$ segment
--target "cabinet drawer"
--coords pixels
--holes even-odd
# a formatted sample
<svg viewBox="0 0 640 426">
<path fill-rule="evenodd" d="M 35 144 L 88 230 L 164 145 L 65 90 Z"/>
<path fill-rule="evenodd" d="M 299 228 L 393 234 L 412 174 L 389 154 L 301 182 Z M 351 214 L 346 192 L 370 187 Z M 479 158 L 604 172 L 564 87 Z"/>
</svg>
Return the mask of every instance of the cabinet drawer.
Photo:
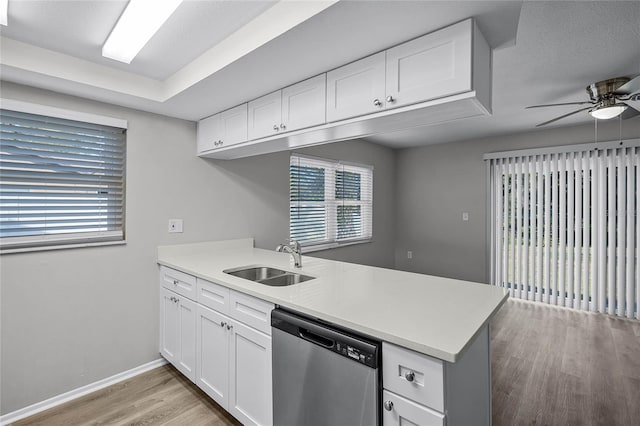
<svg viewBox="0 0 640 426">
<path fill-rule="evenodd" d="M 382 352 L 383 358 L 383 387 L 419 403 L 444 413 L 444 395 L 443 362 L 434 358 L 403 348 L 384 342 Z"/>
<path fill-rule="evenodd" d="M 417 425 L 424 426 L 443 426 L 445 423 L 443 414 L 430 409 L 388 391 L 384 389 L 383 394 L 383 399 L 385 407 L 383 411 L 383 426 Z M 387 410 L 387 406 L 392 409 Z"/>
<path fill-rule="evenodd" d="M 226 287 L 198 278 L 197 279 L 197 302 L 203 305 L 222 313 L 228 314 L 229 310 L 229 300 L 230 290 Z"/>
<path fill-rule="evenodd" d="M 230 292 L 230 308 L 229 315 L 235 319 L 248 325 L 268 335 L 271 335 L 271 312 L 274 308 L 273 304 L 232 290 Z"/>
<path fill-rule="evenodd" d="M 196 300 L 196 278 L 188 274 L 162 266 L 160 267 L 160 277 L 162 286 L 175 292 L 192 300 Z"/>
</svg>

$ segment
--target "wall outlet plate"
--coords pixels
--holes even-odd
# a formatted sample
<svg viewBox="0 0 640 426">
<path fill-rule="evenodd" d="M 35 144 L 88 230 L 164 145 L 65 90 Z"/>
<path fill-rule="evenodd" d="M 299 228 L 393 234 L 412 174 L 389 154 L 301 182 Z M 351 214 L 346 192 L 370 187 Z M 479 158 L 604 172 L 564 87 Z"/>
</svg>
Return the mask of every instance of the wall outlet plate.
<svg viewBox="0 0 640 426">
<path fill-rule="evenodd" d="M 168 232 L 171 233 L 182 233 L 183 231 L 183 220 L 181 219 L 169 219 Z"/>
</svg>

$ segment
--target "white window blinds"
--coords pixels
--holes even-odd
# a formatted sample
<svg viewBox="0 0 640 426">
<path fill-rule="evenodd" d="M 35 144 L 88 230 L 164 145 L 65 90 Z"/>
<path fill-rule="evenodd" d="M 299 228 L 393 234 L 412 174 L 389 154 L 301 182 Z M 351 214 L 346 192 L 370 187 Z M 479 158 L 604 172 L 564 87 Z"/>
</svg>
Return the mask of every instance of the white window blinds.
<svg viewBox="0 0 640 426">
<path fill-rule="evenodd" d="M 538 301 L 578 309 L 602 312 L 614 315 L 638 318 L 640 270 L 637 242 L 640 237 L 640 227 L 638 223 L 638 189 L 640 185 L 640 162 L 639 141 L 625 141 L 621 146 L 620 142 L 585 146 L 489 155 L 491 198 L 491 279 L 493 284 L 508 288 L 512 297 Z"/>
<path fill-rule="evenodd" d="M 368 166 L 296 155 L 290 157 L 290 238 L 299 241 L 303 247 L 313 246 L 317 249 L 370 240 L 372 234 L 372 210 L 373 168 Z"/>
<path fill-rule="evenodd" d="M 0 241 L 3 251 L 54 245 L 83 244 L 124 239 L 124 182 L 125 160 L 125 129 L 6 109 L 1 109 L 0 114 Z"/>
</svg>

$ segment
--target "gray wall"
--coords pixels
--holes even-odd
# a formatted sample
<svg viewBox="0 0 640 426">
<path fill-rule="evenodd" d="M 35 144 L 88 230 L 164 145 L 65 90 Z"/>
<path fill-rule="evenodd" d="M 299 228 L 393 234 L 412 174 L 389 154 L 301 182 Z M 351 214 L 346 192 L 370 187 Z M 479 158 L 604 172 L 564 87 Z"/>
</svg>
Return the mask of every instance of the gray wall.
<svg viewBox="0 0 640 426">
<path fill-rule="evenodd" d="M 396 268 L 416 272 L 487 283 L 487 226 L 486 205 L 487 196 L 486 167 L 483 157 L 484 153 L 539 147 L 594 142 L 595 136 L 593 124 L 555 129 L 543 130 L 521 134 L 487 138 L 475 140 L 399 150 L 397 154 L 397 213 Z M 617 119 L 610 122 L 598 122 L 598 141 L 617 140 L 621 134 Z M 623 122 L 622 135 L 623 139 L 640 137 L 640 118 L 634 118 Z M 469 222 L 462 221 L 462 212 L 469 212 Z M 407 251 L 413 251 L 413 259 L 407 259 Z"/>
<path fill-rule="evenodd" d="M 1 255 L 0 260 L 1 357 L 0 372 L 0 413 L 4 414 L 151 361 L 158 358 L 158 315 L 159 293 L 155 260 L 157 245 L 163 245 L 254 236 L 258 247 L 272 249 L 288 235 L 288 152 L 226 162 L 200 159 L 195 156 L 195 123 L 142 112 L 9 83 L 2 82 L 2 97 L 126 119 L 129 123 L 127 138 L 127 245 Z M 303 151 L 310 154 L 348 160 L 360 159 L 375 166 L 376 184 L 374 243 L 332 251 L 318 252 L 317 255 L 363 263 L 393 266 L 394 229 L 394 205 L 384 201 L 383 191 L 392 192 L 395 160 L 393 151 L 361 141 L 352 141 L 334 146 L 323 146 Z M 167 234 L 168 218 L 183 218 L 184 234 Z"/>
</svg>

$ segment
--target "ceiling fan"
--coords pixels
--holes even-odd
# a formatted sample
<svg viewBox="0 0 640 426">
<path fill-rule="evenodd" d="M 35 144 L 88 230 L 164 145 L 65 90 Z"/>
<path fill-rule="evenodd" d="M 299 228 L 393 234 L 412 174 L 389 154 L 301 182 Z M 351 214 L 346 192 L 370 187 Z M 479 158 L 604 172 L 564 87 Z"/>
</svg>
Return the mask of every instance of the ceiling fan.
<svg viewBox="0 0 640 426">
<path fill-rule="evenodd" d="M 582 102 L 574 102 L 528 106 L 527 109 L 555 106 L 576 105 L 590 105 L 588 106 L 539 124 L 535 127 L 543 126 L 578 113 L 584 111 L 588 110 L 590 115 L 597 119 L 608 119 L 616 117 L 622 114 L 623 120 L 640 114 L 640 75 L 632 79 L 624 77 L 619 77 L 605 80 L 594 83 L 585 88 L 590 97 L 590 101 Z"/>
</svg>

